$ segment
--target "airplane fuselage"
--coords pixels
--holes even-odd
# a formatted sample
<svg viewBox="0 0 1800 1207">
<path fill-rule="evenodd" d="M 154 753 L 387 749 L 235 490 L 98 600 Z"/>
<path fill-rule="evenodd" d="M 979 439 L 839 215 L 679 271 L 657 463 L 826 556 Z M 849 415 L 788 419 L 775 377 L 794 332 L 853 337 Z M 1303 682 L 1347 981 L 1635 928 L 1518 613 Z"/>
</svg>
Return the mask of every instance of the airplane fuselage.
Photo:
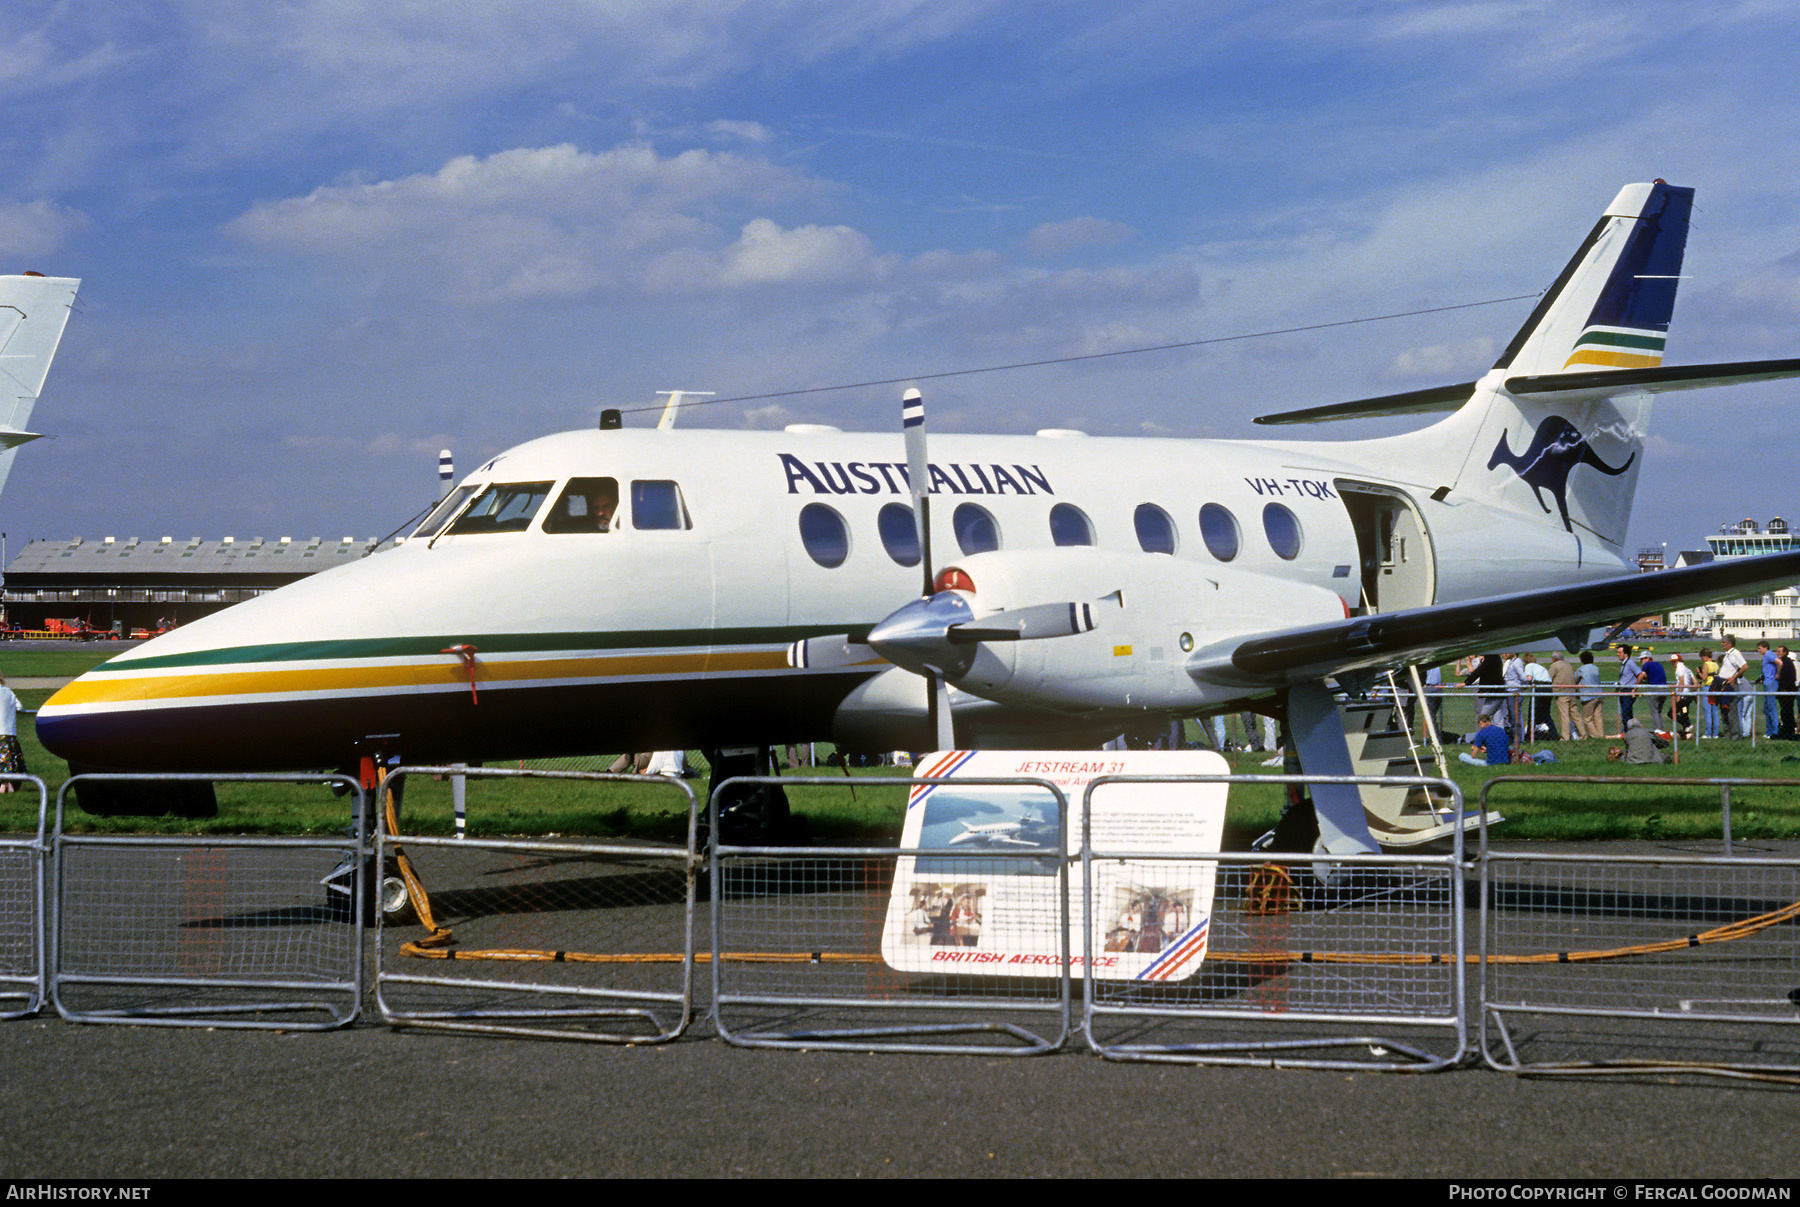
<svg viewBox="0 0 1800 1207">
<path fill-rule="evenodd" d="M 884 738 L 882 705 L 852 698 L 886 663 L 798 670 L 787 666 L 788 643 L 825 634 L 860 633 L 921 592 L 903 451 L 896 434 L 625 429 L 568 432 L 537 439 L 491 460 L 464 481 L 471 499 L 493 486 L 530 486 L 537 510 L 515 530 L 473 530 L 457 523 L 213 615 L 120 656 L 60 692 L 38 718 L 43 742 L 78 766 L 135 770 L 342 767 L 377 739 L 411 761 L 478 761 L 656 748 Z M 1254 575 L 1309 599 L 1307 617 L 1447 602 L 1622 571 L 1618 549 L 1588 535 L 1517 523 L 1519 512 L 1462 491 L 1437 500 L 1416 449 L 1423 434 L 1343 444 L 1099 438 L 1068 434 L 933 438 L 932 559 L 940 567 L 980 550 L 1053 550 L 1072 542 L 1141 559 L 1172 557 L 1189 576 Z M 1191 615 L 1141 617 L 1142 630 L 1101 634 L 1120 674 L 1154 676 L 1159 658 L 1177 679 L 1185 656 L 1176 632 L 1203 646 L 1215 637 L 1203 602 Z M 574 480 L 615 482 L 620 506 L 609 531 L 555 531 L 548 519 Z M 1084 733 L 1116 732 L 1131 711 L 1076 703 L 1058 713 Z M 988 713 L 990 741 L 1014 727 L 1022 739 L 1052 715 L 967 701 Z M 1176 713 L 1227 704 L 1225 696 L 1174 692 L 1132 705 Z M 1232 633 L 1278 628 L 1292 619 L 1270 614 L 1261 625 L 1233 616 Z M 856 711 L 867 703 L 876 723 L 858 727 Z"/>
</svg>

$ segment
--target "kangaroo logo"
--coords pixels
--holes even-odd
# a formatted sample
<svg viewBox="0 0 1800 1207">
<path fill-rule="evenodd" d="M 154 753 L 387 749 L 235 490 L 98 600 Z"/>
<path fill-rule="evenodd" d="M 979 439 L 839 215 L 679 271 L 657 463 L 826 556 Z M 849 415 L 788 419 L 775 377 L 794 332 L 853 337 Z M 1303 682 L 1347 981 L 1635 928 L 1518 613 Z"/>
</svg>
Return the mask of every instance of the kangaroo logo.
<svg viewBox="0 0 1800 1207">
<path fill-rule="evenodd" d="M 1635 459 L 1635 451 L 1619 468 L 1609 466 L 1593 452 L 1586 437 L 1569 421 L 1559 416 L 1551 416 L 1539 424 L 1528 449 L 1516 455 L 1511 452 L 1504 429 L 1488 465 L 1490 470 L 1503 463 L 1511 466 L 1520 478 L 1533 489 L 1537 500 L 1547 514 L 1550 509 L 1543 492 L 1548 491 L 1556 501 L 1565 530 L 1573 532 L 1566 497 L 1568 479 L 1578 465 L 1588 465 L 1610 476 L 1619 476 L 1627 471 Z"/>
</svg>

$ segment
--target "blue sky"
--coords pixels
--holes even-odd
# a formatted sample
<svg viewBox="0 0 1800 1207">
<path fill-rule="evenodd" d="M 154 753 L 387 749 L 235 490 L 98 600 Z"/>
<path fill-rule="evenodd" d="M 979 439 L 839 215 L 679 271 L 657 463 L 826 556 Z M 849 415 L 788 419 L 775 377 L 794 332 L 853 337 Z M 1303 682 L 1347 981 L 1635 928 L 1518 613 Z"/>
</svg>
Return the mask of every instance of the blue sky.
<svg viewBox="0 0 1800 1207">
<path fill-rule="evenodd" d="M 33 537 L 381 535 L 434 493 L 437 448 L 451 446 L 461 468 L 542 432 L 591 425 L 602 406 L 651 406 L 658 388 L 711 389 L 732 396 L 1074 355 L 1535 294 L 1549 283 L 1620 184 L 1659 176 L 1699 191 L 1669 363 L 1800 355 L 1800 112 L 1793 75 L 1800 35 L 1786 3 L 1627 3 L 1071 3 L 542 0 L 532 4 L 388 1 L 13 3 L 0 12 L 1 129 L 0 265 L 85 278 L 82 294 L 33 426 L 56 435 L 22 451 L 0 507 L 12 548 Z M 1490 364 L 1532 305 L 1526 300 L 1359 326 L 930 383 L 937 430 L 1256 436 L 1252 415 L 1474 378 Z M 1784 442 L 1797 385 L 1670 395 L 1659 403 L 1631 540 L 1690 548 L 1726 520 L 1800 514 Z M 691 410 L 685 424 L 766 428 L 803 420 L 889 430 L 898 391 L 885 386 Z M 1394 429 L 1374 421 L 1321 431 L 1350 438 Z"/>
</svg>

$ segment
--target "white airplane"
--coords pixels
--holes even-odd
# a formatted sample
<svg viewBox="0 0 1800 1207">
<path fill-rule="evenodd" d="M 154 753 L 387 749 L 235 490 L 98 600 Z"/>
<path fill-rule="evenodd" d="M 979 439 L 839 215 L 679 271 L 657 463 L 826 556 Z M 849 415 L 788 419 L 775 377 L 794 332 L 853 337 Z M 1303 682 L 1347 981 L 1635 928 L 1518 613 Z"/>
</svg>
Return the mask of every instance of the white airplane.
<svg viewBox="0 0 1800 1207">
<path fill-rule="evenodd" d="M 0 490 L 4 489 L 18 446 L 42 436 L 26 428 L 59 345 L 80 283 L 79 279 L 52 277 L 29 271 L 23 274 L 0 276 Z"/>
<path fill-rule="evenodd" d="M 976 844 L 991 846 L 1010 846 L 1036 848 L 1056 845 L 1057 829 L 1055 821 L 1042 817 L 1034 810 L 1028 810 L 1017 818 L 991 823 L 973 823 L 961 820 L 962 831 L 950 838 L 947 845 Z"/>
<path fill-rule="evenodd" d="M 634 749 L 751 747 L 821 738 L 864 749 L 1090 746 L 1136 723 L 1255 706 L 1283 711 L 1304 769 L 1334 775 L 1353 768 L 1330 679 L 1353 688 L 1378 672 L 1557 635 L 1574 646 L 1600 625 L 1800 581 L 1800 552 L 1638 576 L 1622 550 L 1655 393 L 1800 375 L 1800 359 L 1669 368 L 1661 363 L 1686 241 L 1692 190 L 1655 182 L 1624 187 L 1493 368 L 1472 383 L 1265 417 L 1270 424 L 1450 410 L 1448 418 L 1409 434 L 1347 443 L 1089 438 L 1073 432 L 935 437 L 927 470 L 920 424 L 907 439 L 803 424 L 779 433 L 618 428 L 560 433 L 524 444 L 482 464 L 402 544 L 207 617 L 119 656 L 63 688 L 38 714 L 38 736 L 76 770 L 240 770 L 350 767 L 375 753 L 416 762 L 495 760 Z M 1325 850 L 1375 850 L 1354 788 L 1314 791 Z M 932 678 L 943 680 L 954 731 L 933 726 Z M 931 491 L 923 559 L 911 483 Z M 930 546 L 958 553 L 933 567 Z"/>
</svg>

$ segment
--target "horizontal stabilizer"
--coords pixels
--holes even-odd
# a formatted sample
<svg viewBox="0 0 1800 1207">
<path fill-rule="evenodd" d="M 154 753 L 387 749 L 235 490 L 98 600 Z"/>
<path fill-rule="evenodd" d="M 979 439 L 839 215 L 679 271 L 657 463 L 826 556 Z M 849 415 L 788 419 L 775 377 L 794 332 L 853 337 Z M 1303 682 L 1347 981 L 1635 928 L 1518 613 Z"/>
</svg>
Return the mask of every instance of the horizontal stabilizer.
<svg viewBox="0 0 1800 1207">
<path fill-rule="evenodd" d="M 1621 625 L 1649 614 L 1800 583 L 1799 551 L 1715 562 L 1688 568 L 1613 578 L 1363 617 L 1222 641 L 1197 652 L 1188 664 L 1190 674 L 1209 683 L 1278 686 L 1351 671 L 1385 669 L 1409 663 L 1434 664 L 1467 654 L 1503 650 L 1580 626 Z"/>
<path fill-rule="evenodd" d="M 1800 376 L 1800 358 L 1713 364 L 1514 376 L 1506 379 L 1503 387 L 1512 395 L 1563 395 L 1565 401 L 1581 401 L 1631 392 L 1649 394 L 1746 384 Z M 1472 382 L 1277 413 L 1253 419 L 1258 425 L 1283 425 L 1454 411 L 1471 398 L 1478 384 Z"/>
<path fill-rule="evenodd" d="M 0 449 L 10 449 L 31 441 L 42 438 L 44 434 L 5 428 L 0 428 Z"/>
<path fill-rule="evenodd" d="M 1539 395 L 1549 393 L 1601 397 L 1629 392 L 1654 393 L 1744 384 L 1800 376 L 1800 358 L 1715 364 L 1517 376 L 1506 379 L 1505 388 L 1514 395 Z"/>
<path fill-rule="evenodd" d="M 1477 382 L 1459 384 L 1284 412 L 1255 418 L 1254 423 L 1261 425 L 1281 425 L 1424 413 L 1453 411 L 1462 406 L 1473 395 Z"/>
</svg>

